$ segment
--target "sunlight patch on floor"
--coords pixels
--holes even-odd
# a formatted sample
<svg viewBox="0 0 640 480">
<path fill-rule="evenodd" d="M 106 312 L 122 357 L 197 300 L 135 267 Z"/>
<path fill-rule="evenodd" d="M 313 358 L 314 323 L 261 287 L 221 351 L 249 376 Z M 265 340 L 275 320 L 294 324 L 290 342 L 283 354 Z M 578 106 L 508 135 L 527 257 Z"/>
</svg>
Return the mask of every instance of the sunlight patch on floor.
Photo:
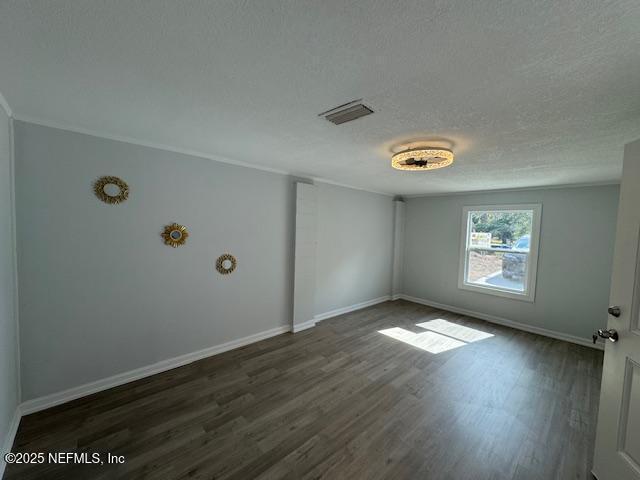
<svg viewBox="0 0 640 480">
<path fill-rule="evenodd" d="M 435 354 L 447 351 L 478 341 L 493 337 L 493 334 L 488 333 L 468 327 L 460 325 L 441 319 L 436 319 L 430 321 L 417 324 L 416 325 L 429 331 L 417 333 L 399 327 L 395 327 L 377 331 L 382 334 L 423 350 Z"/>
<path fill-rule="evenodd" d="M 415 324 L 419 327 L 457 339 L 467 343 L 471 343 L 493 337 L 495 335 L 472 328 L 456 324 L 443 319 L 435 319 L 426 322 Z"/>
<path fill-rule="evenodd" d="M 415 333 L 399 327 L 388 328 L 377 332 L 431 353 L 435 354 L 454 349 L 466 345 L 466 343 L 431 331 L 419 333 Z"/>
</svg>

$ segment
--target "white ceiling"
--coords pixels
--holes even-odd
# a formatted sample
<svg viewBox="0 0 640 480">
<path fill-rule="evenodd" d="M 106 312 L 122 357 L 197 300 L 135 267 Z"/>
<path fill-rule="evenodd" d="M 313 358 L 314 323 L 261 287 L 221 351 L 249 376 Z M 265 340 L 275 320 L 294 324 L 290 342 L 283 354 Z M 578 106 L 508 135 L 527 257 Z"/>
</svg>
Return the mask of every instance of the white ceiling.
<svg viewBox="0 0 640 480">
<path fill-rule="evenodd" d="M 183 1 L 5 0 L 0 3 L 0 88 L 17 118 L 80 129 L 186 150 L 389 193 L 414 194 L 615 181 L 620 178 L 623 143 L 640 138 L 640 2 L 636 0 L 519 0 L 515 1 L 441 0 L 319 0 L 197 0 Z M 428 172 L 399 172 L 390 168 L 390 149 L 406 141 L 443 138 L 452 142 L 457 158 L 452 168 Z M 377 113 L 337 127 L 316 114 L 359 97 Z"/>
</svg>

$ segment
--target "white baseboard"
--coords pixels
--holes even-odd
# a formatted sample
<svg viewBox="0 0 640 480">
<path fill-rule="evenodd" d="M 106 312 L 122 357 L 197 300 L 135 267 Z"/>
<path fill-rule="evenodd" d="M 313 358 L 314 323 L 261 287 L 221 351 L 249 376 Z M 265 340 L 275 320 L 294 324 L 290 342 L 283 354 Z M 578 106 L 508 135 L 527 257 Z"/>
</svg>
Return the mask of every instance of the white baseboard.
<svg viewBox="0 0 640 480">
<path fill-rule="evenodd" d="M 6 467 L 6 463 L 4 460 L 4 455 L 11 451 L 17 432 L 22 414 L 20 404 L 16 408 L 11 422 L 2 446 L 2 450 L 0 453 L 0 479 L 2 478 Z"/>
<path fill-rule="evenodd" d="M 346 307 L 341 308 L 333 310 L 320 314 L 314 316 L 314 320 L 315 322 L 323 320 L 347 313 L 351 312 L 387 301 L 391 300 L 391 295 L 385 295 L 385 296 L 376 298 L 368 301 L 363 302 Z"/>
<path fill-rule="evenodd" d="M 391 300 L 394 301 L 402 298 L 402 294 L 395 294 L 391 296 Z"/>
<path fill-rule="evenodd" d="M 296 324 L 294 324 L 292 328 L 292 332 L 295 333 L 314 327 L 316 325 L 316 321 L 315 318 L 313 319 L 302 323 Z"/>
<path fill-rule="evenodd" d="M 496 316 L 461 308 L 403 294 L 397 296 L 405 300 L 439 309 L 480 319 L 493 323 L 532 333 L 597 349 L 604 350 L 604 345 L 599 341 L 596 345 L 589 339 L 575 336 L 522 323 Z"/>
<path fill-rule="evenodd" d="M 21 406 L 21 415 L 26 415 L 50 408 L 88 395 L 172 369 L 227 351 L 293 330 L 288 326 L 281 326 L 269 330 L 205 349 L 158 362 L 154 364 L 133 370 L 42 397 L 26 401 Z M 316 322 L 322 320 L 384 302 L 390 300 L 390 296 L 388 295 L 364 302 L 317 315 L 311 320 L 302 324 L 294 325 L 293 331 L 298 332 L 315 326 Z"/>
<path fill-rule="evenodd" d="M 292 330 L 295 333 L 314 327 L 317 322 L 340 315 L 351 312 L 387 301 L 392 298 L 388 295 L 387 296 L 379 297 L 374 299 L 338 309 L 332 310 L 321 314 L 315 315 L 313 319 L 299 324 L 294 324 Z"/>
<path fill-rule="evenodd" d="M 56 393 L 24 402 L 21 406 L 22 415 L 26 415 L 68 402 L 72 400 L 159 373 L 191 363 L 195 361 L 237 348 L 290 331 L 290 326 L 281 326 L 272 329 L 201 350 L 165 360 L 143 367 Z"/>
</svg>

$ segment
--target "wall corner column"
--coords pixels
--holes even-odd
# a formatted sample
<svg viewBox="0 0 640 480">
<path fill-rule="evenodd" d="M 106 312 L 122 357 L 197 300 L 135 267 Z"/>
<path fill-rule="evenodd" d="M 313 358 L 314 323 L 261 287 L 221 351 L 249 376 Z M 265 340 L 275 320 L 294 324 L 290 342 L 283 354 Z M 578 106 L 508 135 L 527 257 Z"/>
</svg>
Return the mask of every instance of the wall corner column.
<svg viewBox="0 0 640 480">
<path fill-rule="evenodd" d="M 297 182 L 296 187 L 295 241 L 294 254 L 294 279 L 292 332 L 297 332 L 315 326 L 314 312 L 315 308 L 316 260 L 317 230 L 317 190 L 315 185 Z"/>
<path fill-rule="evenodd" d="M 394 226 L 393 249 L 392 285 L 391 292 L 391 299 L 396 301 L 403 292 L 403 272 L 404 252 L 405 218 L 405 210 L 406 206 L 404 200 L 399 198 L 394 200 Z"/>
</svg>

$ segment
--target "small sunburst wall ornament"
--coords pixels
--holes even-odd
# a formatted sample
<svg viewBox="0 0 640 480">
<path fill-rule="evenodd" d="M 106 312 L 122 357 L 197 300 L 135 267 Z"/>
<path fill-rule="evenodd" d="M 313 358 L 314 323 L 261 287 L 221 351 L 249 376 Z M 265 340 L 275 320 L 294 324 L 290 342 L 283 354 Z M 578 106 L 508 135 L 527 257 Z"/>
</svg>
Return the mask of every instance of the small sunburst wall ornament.
<svg viewBox="0 0 640 480">
<path fill-rule="evenodd" d="M 219 273 L 225 275 L 232 273 L 236 269 L 237 261 L 235 257 L 230 254 L 226 253 L 217 258 L 216 264 L 216 268 Z"/>
<path fill-rule="evenodd" d="M 165 244 L 175 248 L 184 244 L 189 235 L 188 231 L 186 226 L 175 223 L 165 226 L 162 235 Z"/>
<path fill-rule="evenodd" d="M 108 204 L 118 204 L 127 200 L 129 193 L 129 188 L 126 182 L 119 178 L 114 176 L 103 176 L 94 182 L 94 193 L 100 200 Z"/>
</svg>

